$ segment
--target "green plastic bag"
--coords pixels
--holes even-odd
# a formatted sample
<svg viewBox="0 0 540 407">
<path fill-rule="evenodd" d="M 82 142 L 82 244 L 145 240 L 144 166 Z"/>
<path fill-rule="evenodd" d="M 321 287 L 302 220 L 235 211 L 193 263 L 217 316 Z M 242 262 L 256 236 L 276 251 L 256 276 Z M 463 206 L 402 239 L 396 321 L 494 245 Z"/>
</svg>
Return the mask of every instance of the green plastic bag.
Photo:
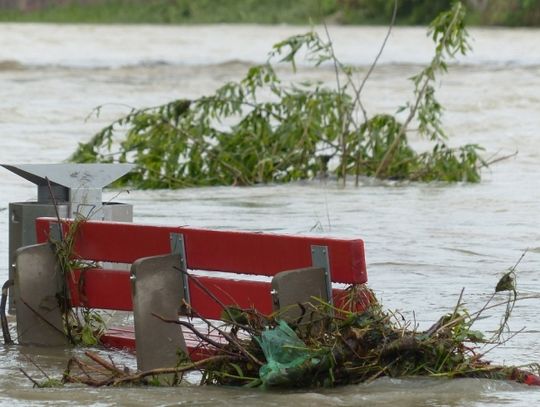
<svg viewBox="0 0 540 407">
<path fill-rule="evenodd" d="M 304 373 L 321 362 L 315 355 L 296 334 L 288 325 L 285 321 L 281 320 L 278 326 L 271 330 L 267 329 L 257 339 L 268 362 L 260 368 L 259 375 L 261 380 L 265 386 L 270 387 L 279 386 L 294 387 L 300 385 L 306 380 Z"/>
</svg>

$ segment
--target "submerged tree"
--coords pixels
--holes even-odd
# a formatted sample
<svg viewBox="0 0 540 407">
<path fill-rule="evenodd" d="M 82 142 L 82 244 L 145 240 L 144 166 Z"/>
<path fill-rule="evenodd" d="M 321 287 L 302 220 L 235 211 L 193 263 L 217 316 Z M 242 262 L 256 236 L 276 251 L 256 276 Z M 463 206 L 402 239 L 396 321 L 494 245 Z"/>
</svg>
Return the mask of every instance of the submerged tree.
<svg viewBox="0 0 540 407">
<path fill-rule="evenodd" d="M 412 78 L 414 85 L 414 100 L 399 110 L 408 112 L 403 123 L 395 116 L 384 114 L 368 115 L 362 103 L 362 91 L 377 59 L 360 85 L 354 82 L 355 69 L 343 64 L 335 55 L 330 36 L 322 38 L 315 32 L 294 36 L 275 45 L 267 63 L 250 68 L 242 81 L 226 83 L 212 95 L 192 100 L 176 100 L 161 106 L 135 110 L 104 128 L 88 142 L 80 145 L 71 158 L 74 162 L 134 162 L 138 169 L 123 180 L 137 188 L 172 188 L 207 185 L 249 185 L 258 183 L 283 182 L 313 178 L 321 174 L 334 174 L 345 183 L 348 176 L 372 176 L 382 179 L 423 181 L 476 182 L 480 180 L 480 167 L 486 164 L 478 154 L 480 146 L 470 144 L 454 149 L 446 144 L 447 137 L 441 126 L 442 106 L 436 101 L 434 84 L 438 75 L 447 71 L 447 62 L 459 53 L 464 54 L 469 49 L 464 22 L 464 9 L 460 2 L 455 2 L 450 10 L 441 14 L 431 23 L 429 31 L 436 45 L 434 56 L 429 65 Z M 318 83 L 283 84 L 274 67 L 280 63 L 290 63 L 295 70 L 298 52 L 304 52 L 308 61 L 318 67 L 326 62 L 334 65 L 337 85 L 330 89 Z M 406 137 L 411 122 L 418 123 L 418 132 L 434 144 L 430 151 L 418 153 L 411 148 Z"/>
</svg>

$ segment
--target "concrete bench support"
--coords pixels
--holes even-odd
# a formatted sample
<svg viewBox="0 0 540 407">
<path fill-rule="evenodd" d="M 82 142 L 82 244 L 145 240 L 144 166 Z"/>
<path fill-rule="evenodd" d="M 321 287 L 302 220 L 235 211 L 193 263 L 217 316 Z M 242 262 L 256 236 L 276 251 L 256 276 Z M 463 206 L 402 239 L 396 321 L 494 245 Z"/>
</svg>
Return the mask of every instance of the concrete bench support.
<svg viewBox="0 0 540 407">
<path fill-rule="evenodd" d="M 299 317 L 303 320 L 309 320 L 314 308 L 309 308 L 309 304 L 319 305 L 312 297 L 320 298 L 322 301 L 329 302 L 327 284 L 325 270 L 321 268 L 310 267 L 308 268 L 286 271 L 277 274 L 272 280 L 272 292 L 273 307 L 275 311 L 281 310 L 280 317 L 288 322 L 294 322 L 299 323 Z M 306 312 L 303 311 L 299 304 L 305 307 Z"/>
<path fill-rule="evenodd" d="M 178 364 L 178 351 L 186 352 L 186 346 L 180 325 L 165 322 L 154 316 L 154 314 L 169 320 L 177 320 L 182 307 L 182 301 L 184 297 L 183 275 L 179 270 L 181 257 L 177 254 L 170 254 L 143 258 L 135 261 L 131 268 L 132 293 L 137 357 L 137 363 L 139 370 L 148 370 L 156 368 L 173 367 Z"/>
<path fill-rule="evenodd" d="M 299 318 L 304 314 L 302 320 L 309 320 L 312 309 L 305 313 L 299 305 L 305 306 L 310 304 L 319 305 L 312 299 L 315 297 L 320 299 L 325 302 L 332 304 L 332 283 L 330 266 L 328 258 L 328 246 L 311 245 L 311 257 L 312 267 L 284 271 L 276 274 L 273 278 L 271 283 L 272 305 L 274 311 L 283 310 L 280 315 L 285 321 L 300 323 Z"/>
<path fill-rule="evenodd" d="M 62 313 L 58 301 L 62 293 L 63 277 L 58 267 L 53 249 L 48 243 L 22 247 L 16 252 L 15 285 L 15 295 L 18 341 L 24 345 L 59 346 L 63 346 L 68 344 L 67 338 L 64 332 Z"/>
</svg>

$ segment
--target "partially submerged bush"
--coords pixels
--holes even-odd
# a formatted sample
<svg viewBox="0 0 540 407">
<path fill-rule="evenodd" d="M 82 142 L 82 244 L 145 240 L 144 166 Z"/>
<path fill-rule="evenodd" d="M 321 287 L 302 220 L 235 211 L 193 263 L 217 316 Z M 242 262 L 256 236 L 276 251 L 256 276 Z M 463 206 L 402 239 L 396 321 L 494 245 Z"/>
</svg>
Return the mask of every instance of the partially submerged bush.
<svg viewBox="0 0 540 407">
<path fill-rule="evenodd" d="M 331 174 L 345 181 L 348 176 L 372 176 L 384 179 L 423 181 L 439 180 L 477 182 L 480 178 L 479 168 L 486 163 L 478 155 L 479 145 L 468 145 L 453 149 L 446 144 L 447 137 L 441 126 L 442 107 L 435 98 L 434 84 L 438 75 L 446 71 L 448 60 L 468 50 L 462 5 L 457 1 L 449 11 L 441 14 L 431 23 L 429 32 L 436 45 L 435 54 L 429 65 L 412 78 L 414 85 L 414 100 L 399 110 L 407 115 L 403 123 L 395 116 L 383 114 L 368 116 L 360 100 L 364 86 L 377 61 L 377 59 L 360 85 L 353 80 L 354 68 L 342 64 L 335 55 L 330 36 L 325 40 L 314 32 L 292 37 L 275 45 L 267 63 L 249 69 L 243 80 L 225 84 L 212 95 L 192 100 L 177 100 L 157 107 L 135 110 L 106 127 L 85 144 L 81 144 L 70 160 L 77 162 L 134 162 L 138 170 L 122 179 L 137 188 L 171 188 L 206 185 L 249 185 L 258 183 L 287 182 Z M 336 72 L 336 88 L 329 88 L 317 83 L 283 84 L 277 74 L 274 63 L 290 63 L 295 70 L 297 54 L 304 51 L 307 59 L 316 66 L 326 63 L 332 63 Z M 406 137 L 411 122 L 418 123 L 418 133 L 433 143 L 432 150 L 418 154 L 410 146 Z M 119 146 L 114 142 L 117 134 L 120 138 Z"/>
</svg>

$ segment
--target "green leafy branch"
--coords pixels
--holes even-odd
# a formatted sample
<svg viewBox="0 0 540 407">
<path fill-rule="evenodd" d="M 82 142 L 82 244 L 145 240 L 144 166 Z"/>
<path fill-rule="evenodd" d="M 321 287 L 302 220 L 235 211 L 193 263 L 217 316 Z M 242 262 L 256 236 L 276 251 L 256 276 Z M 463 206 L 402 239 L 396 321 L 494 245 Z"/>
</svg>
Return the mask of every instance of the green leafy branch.
<svg viewBox="0 0 540 407">
<path fill-rule="evenodd" d="M 460 53 L 464 55 L 469 48 L 464 22 L 464 7 L 458 2 L 431 23 L 429 33 L 435 43 L 435 54 L 430 64 L 412 78 L 414 89 L 414 101 L 403 108 L 409 112 L 403 123 L 396 116 L 385 114 L 369 115 L 362 103 L 362 91 L 384 48 L 395 20 L 397 2 L 395 2 L 393 18 L 379 53 L 361 82 L 356 84 L 357 69 L 343 64 L 336 55 L 328 29 L 324 40 L 315 31 L 291 37 L 274 45 L 267 62 L 250 68 L 242 80 L 225 84 L 212 94 L 192 100 L 176 100 L 160 106 L 135 110 L 104 128 L 89 141 L 80 145 L 71 158 L 74 162 L 133 162 L 138 169 L 122 181 L 138 188 L 171 188 L 212 185 L 245 185 L 286 182 L 334 175 L 345 183 L 348 175 L 354 175 L 357 185 L 361 176 L 416 181 L 479 182 L 480 168 L 489 165 L 480 156 L 481 147 L 473 143 L 453 149 L 446 144 L 447 138 L 442 126 L 442 107 L 435 97 L 435 80 L 448 69 L 448 61 Z M 285 62 L 296 72 L 301 55 L 316 68 L 325 69 L 322 65 L 332 64 L 335 72 L 335 87 L 330 88 L 317 83 L 283 83 L 274 67 Z M 411 122 L 417 122 L 419 134 L 434 143 L 431 151 L 416 153 L 406 139 Z"/>
</svg>

